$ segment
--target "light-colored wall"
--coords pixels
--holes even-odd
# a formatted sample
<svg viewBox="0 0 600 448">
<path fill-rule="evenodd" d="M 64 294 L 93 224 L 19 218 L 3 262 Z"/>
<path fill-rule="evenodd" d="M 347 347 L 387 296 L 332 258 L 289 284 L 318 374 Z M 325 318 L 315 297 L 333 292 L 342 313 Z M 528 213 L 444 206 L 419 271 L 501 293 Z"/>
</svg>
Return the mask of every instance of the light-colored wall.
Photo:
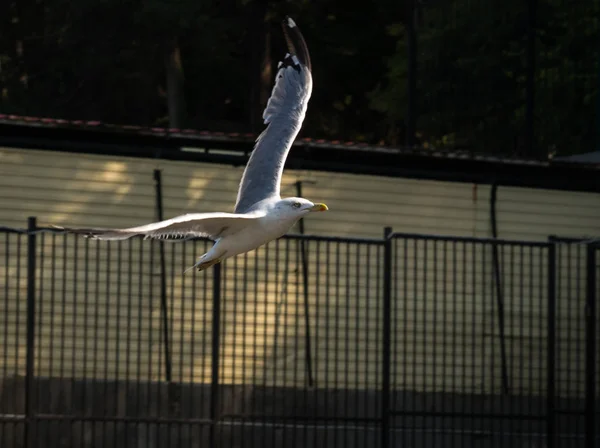
<svg viewBox="0 0 600 448">
<path fill-rule="evenodd" d="M 109 244 L 46 234 L 38 237 L 45 250 L 38 252 L 38 373 L 42 375 L 161 378 L 162 358 L 158 243 L 137 241 Z M 0 226 L 25 227 L 28 216 L 37 216 L 39 225 L 99 226 L 132 226 L 155 220 L 154 169 L 162 169 L 164 212 L 166 218 L 189 212 L 231 211 L 242 168 L 211 164 L 0 148 Z M 398 240 L 396 248 L 395 340 L 396 386 L 424 390 L 479 392 L 500 390 L 499 348 L 491 252 L 476 245 L 423 247 Z M 223 301 L 223 381 L 290 385 L 304 382 L 304 310 L 300 247 L 296 241 L 283 240 L 225 263 Z M 327 203 L 331 211 L 310 217 L 305 221 L 307 234 L 380 238 L 386 225 L 398 232 L 479 237 L 490 237 L 489 186 L 320 172 L 285 171 L 281 195 L 295 195 L 295 182 L 302 179 L 305 198 Z M 315 374 L 318 386 L 366 387 L 379 385 L 379 362 L 381 318 L 382 248 L 309 242 L 307 247 L 309 259 L 309 294 Z M 538 393 L 545 383 L 545 293 L 544 250 L 530 251 L 503 249 L 502 268 L 506 306 L 510 377 L 513 390 Z M 180 275 L 203 251 L 205 243 L 166 243 L 167 289 L 172 316 L 173 365 L 175 379 L 209 382 L 212 272 Z M 600 194 L 499 187 L 497 209 L 500 238 L 545 241 L 550 234 L 573 237 L 600 234 Z M 10 372 L 23 372 L 25 360 L 26 237 L 0 235 L 0 346 L 10 348 L 0 359 Z M 568 369 L 583 372 L 576 348 L 582 347 L 582 319 L 584 278 L 582 284 L 566 283 L 580 271 L 564 264 L 559 302 L 559 329 L 569 345 L 560 345 L 559 393 L 580 396 L 582 392 Z M 430 370 L 435 358 L 438 371 Z"/>
</svg>

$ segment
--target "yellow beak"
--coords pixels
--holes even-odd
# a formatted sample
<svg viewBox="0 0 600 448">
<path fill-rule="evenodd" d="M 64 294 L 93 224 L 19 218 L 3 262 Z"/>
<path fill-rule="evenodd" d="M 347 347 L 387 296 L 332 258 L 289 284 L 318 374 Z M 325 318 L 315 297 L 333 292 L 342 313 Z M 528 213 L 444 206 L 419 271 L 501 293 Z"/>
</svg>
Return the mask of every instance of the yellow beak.
<svg viewBox="0 0 600 448">
<path fill-rule="evenodd" d="M 314 206 L 309 209 L 311 212 L 316 211 L 327 211 L 328 209 L 327 205 L 322 203 L 315 203 Z"/>
</svg>

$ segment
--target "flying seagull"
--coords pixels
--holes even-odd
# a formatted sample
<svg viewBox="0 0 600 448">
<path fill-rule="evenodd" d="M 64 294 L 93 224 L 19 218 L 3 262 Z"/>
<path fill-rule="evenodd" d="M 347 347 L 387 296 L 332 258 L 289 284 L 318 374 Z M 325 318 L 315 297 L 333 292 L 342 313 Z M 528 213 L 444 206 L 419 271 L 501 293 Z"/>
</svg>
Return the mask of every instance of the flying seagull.
<svg viewBox="0 0 600 448">
<path fill-rule="evenodd" d="M 301 127 L 312 91 L 312 80 L 310 56 L 304 38 L 293 20 L 287 16 L 282 24 L 284 34 L 289 52 L 279 64 L 275 84 L 263 114 L 264 123 L 268 125 L 257 139 L 254 149 L 245 168 L 239 187 L 237 199 L 233 213 L 192 213 L 137 227 L 120 229 L 80 228 L 59 228 L 68 232 L 85 235 L 90 238 L 102 240 L 124 240 L 138 235 L 155 239 L 178 239 L 196 237 L 207 237 L 215 242 L 212 248 L 198 259 L 196 263 L 185 271 L 195 268 L 201 271 L 228 258 L 253 250 L 284 235 L 298 220 L 311 212 L 329 210 L 325 204 L 312 202 L 303 198 L 293 197 L 281 199 L 280 194 L 280 185 L 286 157 Z"/>
</svg>

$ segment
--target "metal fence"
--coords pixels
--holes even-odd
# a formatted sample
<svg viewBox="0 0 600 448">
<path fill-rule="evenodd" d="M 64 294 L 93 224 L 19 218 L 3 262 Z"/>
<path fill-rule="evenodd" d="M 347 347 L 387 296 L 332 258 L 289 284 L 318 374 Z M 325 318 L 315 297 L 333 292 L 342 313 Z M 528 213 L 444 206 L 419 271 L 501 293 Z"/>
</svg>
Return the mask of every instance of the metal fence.
<svg viewBox="0 0 600 448">
<path fill-rule="evenodd" d="M 209 446 L 214 447 L 559 447 L 597 447 L 600 418 L 596 404 L 600 377 L 596 299 L 600 287 L 598 246 L 553 239 L 543 243 L 399 234 L 387 229 L 384 238 L 372 240 L 291 235 L 203 272 L 181 275 L 209 243 L 203 240 L 169 243 L 134 239 L 121 242 L 99 242 L 37 228 L 32 218 L 26 231 L 3 229 L 0 233 L 0 325 L 1 353 L 0 440 L 1 447 L 165 447 Z"/>
</svg>

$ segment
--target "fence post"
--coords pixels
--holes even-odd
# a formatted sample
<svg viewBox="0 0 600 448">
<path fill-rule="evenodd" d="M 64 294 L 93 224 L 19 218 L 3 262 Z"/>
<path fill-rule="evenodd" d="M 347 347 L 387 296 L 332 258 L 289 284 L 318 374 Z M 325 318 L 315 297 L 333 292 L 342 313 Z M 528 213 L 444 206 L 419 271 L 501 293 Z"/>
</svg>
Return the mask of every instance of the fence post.
<svg viewBox="0 0 600 448">
<path fill-rule="evenodd" d="M 312 388 L 314 384 L 312 362 L 311 335 L 309 304 L 309 294 L 308 263 L 306 245 L 304 240 L 300 240 L 301 258 L 303 285 L 304 311 L 305 317 L 305 356 L 307 379 L 308 386 Z M 303 197 L 302 188 L 302 181 L 296 181 L 296 189 L 297 197 Z M 298 222 L 299 226 L 300 234 L 305 235 L 304 221 L 302 217 Z"/>
<path fill-rule="evenodd" d="M 36 423 L 33 414 L 34 405 L 33 401 L 34 395 L 33 391 L 34 381 L 35 319 L 35 292 L 36 246 L 36 236 L 34 232 L 37 228 L 36 217 L 28 217 L 27 250 L 27 317 L 26 340 L 26 372 L 25 395 L 25 422 L 24 447 L 36 446 Z"/>
<path fill-rule="evenodd" d="M 219 382 L 220 340 L 220 307 L 221 285 L 221 263 L 216 263 L 213 268 L 213 292 L 212 327 L 211 380 L 210 413 L 211 424 L 210 431 L 210 447 L 215 447 L 215 435 L 219 401 Z"/>
<path fill-rule="evenodd" d="M 548 339 L 547 344 L 547 385 L 546 436 L 546 448 L 555 448 L 555 442 L 556 431 L 555 422 L 555 365 L 556 343 L 556 243 L 550 242 L 548 248 L 548 263 L 547 267 L 548 283 L 548 289 L 547 332 Z"/>
<path fill-rule="evenodd" d="M 586 360 L 585 399 L 585 448 L 591 448 L 595 447 L 595 417 L 596 383 L 595 378 L 596 348 L 595 340 L 596 334 L 596 247 L 594 243 L 587 244 L 586 263 L 587 276 L 586 289 L 585 323 L 586 339 Z"/>
<path fill-rule="evenodd" d="M 391 226 L 384 229 L 384 247 L 383 310 L 383 330 L 382 353 L 382 382 L 381 405 L 381 448 L 388 448 L 390 445 L 390 417 L 391 372 L 391 312 L 392 268 L 392 242 L 391 238 L 392 230 Z"/>
<path fill-rule="evenodd" d="M 498 245 L 496 241 L 492 241 L 492 246 L 493 266 L 494 282 L 496 289 L 496 301 L 498 317 L 498 322 L 500 341 L 501 369 L 502 392 L 507 395 L 510 393 L 509 386 L 508 369 L 505 328 L 504 298 L 502 284 L 502 277 L 500 269 L 500 263 Z M 497 202 L 497 195 L 498 185 L 495 181 L 492 185 L 490 199 L 490 218 L 492 226 L 492 233 L 494 240 L 498 239 L 496 206 Z"/>
<path fill-rule="evenodd" d="M 172 373 L 170 349 L 169 334 L 169 327 L 166 286 L 166 265 L 164 245 L 164 241 L 159 241 L 160 259 L 160 297 L 161 315 L 163 330 L 164 351 L 165 361 L 165 379 L 171 386 L 172 378 Z M 163 221 L 162 185 L 161 171 L 155 168 L 154 173 L 156 204 L 156 217 L 158 221 Z M 171 408 L 171 397 L 169 393 L 169 405 Z"/>
</svg>

